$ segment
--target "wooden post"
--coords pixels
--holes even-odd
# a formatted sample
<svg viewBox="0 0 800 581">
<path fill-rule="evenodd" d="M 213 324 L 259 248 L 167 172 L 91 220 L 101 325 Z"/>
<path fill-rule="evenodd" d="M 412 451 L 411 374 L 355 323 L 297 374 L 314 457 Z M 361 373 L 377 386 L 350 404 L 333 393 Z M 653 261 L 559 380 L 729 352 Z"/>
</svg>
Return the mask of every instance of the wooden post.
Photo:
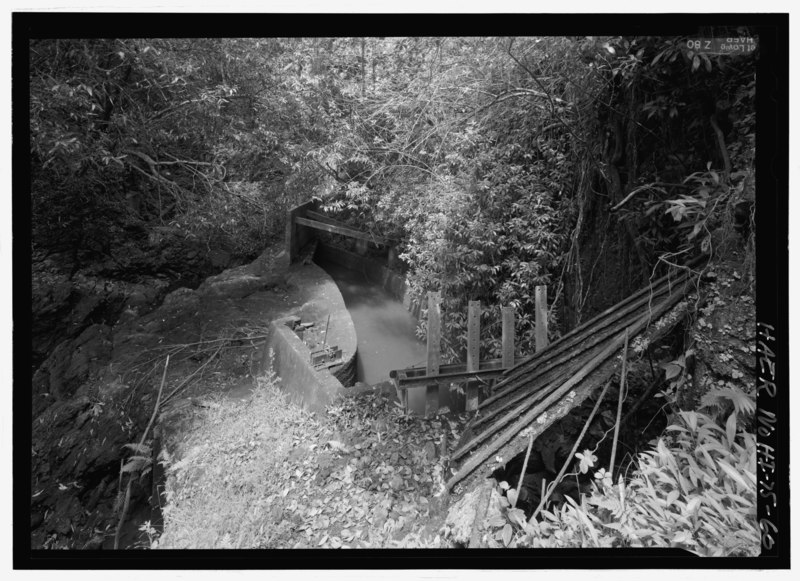
<svg viewBox="0 0 800 581">
<path fill-rule="evenodd" d="M 426 375 L 435 375 L 439 373 L 440 363 L 441 315 L 440 309 L 441 295 L 439 291 L 429 291 L 428 297 L 427 360 Z M 425 416 L 428 417 L 435 414 L 438 410 L 439 406 L 439 386 L 437 382 L 426 387 L 426 397 Z"/>
<path fill-rule="evenodd" d="M 480 316 L 481 308 L 480 301 L 469 301 L 468 310 L 468 343 L 467 350 L 466 371 L 478 371 L 479 367 L 480 341 Z M 468 381 L 466 385 L 466 411 L 473 411 L 478 409 L 478 383 L 475 381 Z"/>
<path fill-rule="evenodd" d="M 535 343 L 536 353 L 545 348 L 548 344 L 547 319 L 547 287 L 543 285 L 535 287 Z"/>
<path fill-rule="evenodd" d="M 510 306 L 502 307 L 502 366 L 507 369 L 514 365 L 515 337 L 514 308 Z"/>
<path fill-rule="evenodd" d="M 286 248 L 289 255 L 289 263 L 291 264 L 298 256 L 303 245 L 309 241 L 310 235 L 306 233 L 305 235 L 301 236 L 301 227 L 298 219 L 303 220 L 309 208 L 315 207 L 313 202 L 308 202 L 294 207 L 287 211 L 287 216 L 286 231 L 285 235 L 286 239 Z"/>
<path fill-rule="evenodd" d="M 297 257 L 298 252 L 295 234 L 295 225 L 294 220 L 296 213 L 295 209 L 287 210 L 286 223 L 286 248 L 289 254 L 289 264 Z"/>
<path fill-rule="evenodd" d="M 409 414 L 408 399 L 408 389 L 399 389 L 399 378 L 396 376 L 392 378 L 393 387 L 394 386 L 404 413 Z"/>
</svg>

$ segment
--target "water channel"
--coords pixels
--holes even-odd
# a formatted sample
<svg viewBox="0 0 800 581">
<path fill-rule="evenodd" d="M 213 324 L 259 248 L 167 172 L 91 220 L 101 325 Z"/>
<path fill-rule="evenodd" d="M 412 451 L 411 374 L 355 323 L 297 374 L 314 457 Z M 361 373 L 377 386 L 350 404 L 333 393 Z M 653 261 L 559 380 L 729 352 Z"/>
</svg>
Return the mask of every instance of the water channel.
<svg viewBox="0 0 800 581">
<path fill-rule="evenodd" d="M 424 365 L 426 361 L 426 345 L 415 336 L 417 321 L 404 307 L 401 303 L 379 285 L 370 281 L 364 274 L 335 264 L 325 262 L 319 265 L 333 278 L 339 288 L 354 324 L 357 336 L 357 380 L 372 385 L 388 380 L 390 370 Z M 409 409 L 416 414 L 423 414 L 425 406 L 425 389 L 411 389 L 409 393 Z M 446 405 L 446 389 L 440 391 L 440 405 Z"/>
</svg>

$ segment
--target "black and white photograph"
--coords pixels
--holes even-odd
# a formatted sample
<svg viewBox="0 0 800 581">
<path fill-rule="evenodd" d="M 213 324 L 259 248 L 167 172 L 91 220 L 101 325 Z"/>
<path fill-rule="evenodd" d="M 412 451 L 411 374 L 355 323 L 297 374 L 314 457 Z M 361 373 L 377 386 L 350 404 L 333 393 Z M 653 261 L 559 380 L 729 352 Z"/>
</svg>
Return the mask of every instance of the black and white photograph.
<svg viewBox="0 0 800 581">
<path fill-rule="evenodd" d="M 343 567 L 345 548 L 386 561 L 373 567 L 422 568 L 479 567 L 556 568 L 588 567 L 574 556 L 588 554 L 598 567 L 788 568 L 788 14 L 627 15 L 619 25 L 608 15 L 461 15 L 435 35 L 408 15 L 373 15 L 374 31 L 339 14 L 316 15 L 313 35 L 296 15 L 198 15 L 152 14 L 17 13 L 13 14 L 14 154 L 14 294 L 14 509 L 15 567 L 112 567 L 115 559 L 155 568 L 175 557 L 186 567 L 206 566 L 202 555 L 242 555 L 256 569 L 259 554 L 294 560 L 287 568 Z"/>
</svg>

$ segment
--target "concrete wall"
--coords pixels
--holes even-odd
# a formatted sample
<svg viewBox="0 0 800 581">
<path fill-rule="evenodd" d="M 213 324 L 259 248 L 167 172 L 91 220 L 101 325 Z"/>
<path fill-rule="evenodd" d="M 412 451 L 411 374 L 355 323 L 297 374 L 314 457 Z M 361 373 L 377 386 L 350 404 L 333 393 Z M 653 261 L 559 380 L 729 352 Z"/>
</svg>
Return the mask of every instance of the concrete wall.
<svg viewBox="0 0 800 581">
<path fill-rule="evenodd" d="M 269 338 L 266 343 L 263 359 L 266 368 L 272 362 L 273 369 L 280 378 L 282 388 L 292 399 L 311 411 L 322 414 L 327 406 L 339 395 L 344 393 L 345 389 L 341 382 L 326 370 L 316 371 L 310 363 L 310 354 L 308 348 L 300 339 L 285 323 L 289 318 L 276 320 L 270 324 Z M 342 368 L 355 367 L 355 355 Z"/>
</svg>

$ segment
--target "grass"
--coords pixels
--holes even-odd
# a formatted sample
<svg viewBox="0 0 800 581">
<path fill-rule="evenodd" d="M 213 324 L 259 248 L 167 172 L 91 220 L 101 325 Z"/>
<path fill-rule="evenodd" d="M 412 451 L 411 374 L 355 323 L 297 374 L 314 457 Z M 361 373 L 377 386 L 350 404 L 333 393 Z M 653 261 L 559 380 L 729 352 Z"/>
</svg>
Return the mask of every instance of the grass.
<svg viewBox="0 0 800 581">
<path fill-rule="evenodd" d="M 217 398 L 207 400 L 194 425 L 177 448 L 176 458 L 165 457 L 167 479 L 166 486 L 167 505 L 163 508 L 164 534 L 153 542 L 153 548 L 257 548 L 280 520 L 280 515 L 273 514 L 268 499 L 283 494 L 287 487 L 289 466 L 286 461 L 294 442 L 315 439 L 319 424 L 309 414 L 290 402 L 277 386 L 274 377 L 259 378 L 252 398 L 245 401 Z"/>
</svg>

